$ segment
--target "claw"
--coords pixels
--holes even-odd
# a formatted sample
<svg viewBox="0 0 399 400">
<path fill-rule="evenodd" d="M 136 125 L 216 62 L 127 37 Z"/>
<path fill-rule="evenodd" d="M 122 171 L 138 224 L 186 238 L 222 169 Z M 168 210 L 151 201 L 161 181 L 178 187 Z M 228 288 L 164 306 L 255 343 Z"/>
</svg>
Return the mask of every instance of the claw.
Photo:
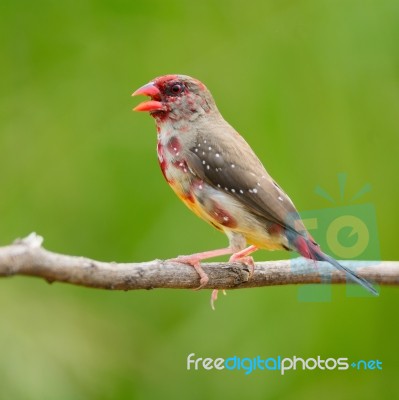
<svg viewBox="0 0 399 400">
<path fill-rule="evenodd" d="M 177 258 L 171 259 L 167 261 L 182 263 L 183 264 L 187 264 L 191 266 L 195 269 L 198 274 L 200 278 L 200 285 L 192 290 L 199 290 L 203 288 L 208 284 L 209 278 L 207 274 L 205 273 L 200 264 L 200 258 L 191 256 L 178 256 Z"/>
<path fill-rule="evenodd" d="M 215 308 L 214 303 L 217 299 L 218 295 L 218 289 L 215 289 L 212 291 L 211 298 L 210 302 L 212 310 L 215 311 Z"/>
<path fill-rule="evenodd" d="M 197 287 L 192 290 L 199 290 L 205 287 L 207 284 L 209 280 L 209 278 L 202 269 L 203 268 L 199 267 L 203 273 L 204 275 L 202 276 L 200 275 L 201 276 L 200 281 L 200 286 Z M 200 273 L 199 270 L 195 267 L 195 268 L 199 275 Z"/>
<path fill-rule="evenodd" d="M 214 289 L 212 292 L 211 297 L 211 302 L 210 300 L 212 310 L 215 311 L 215 308 L 214 303 L 217 299 L 218 298 L 218 294 L 219 290 L 218 289 Z M 222 289 L 222 291 L 223 295 L 227 295 L 227 293 L 225 289 Z"/>
</svg>

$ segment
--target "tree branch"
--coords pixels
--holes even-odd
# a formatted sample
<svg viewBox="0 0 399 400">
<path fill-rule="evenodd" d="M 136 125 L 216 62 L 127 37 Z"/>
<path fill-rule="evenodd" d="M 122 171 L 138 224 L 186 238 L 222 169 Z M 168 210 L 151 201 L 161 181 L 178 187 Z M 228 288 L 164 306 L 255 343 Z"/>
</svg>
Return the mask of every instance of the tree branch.
<svg viewBox="0 0 399 400">
<path fill-rule="evenodd" d="M 42 247 L 43 238 L 33 233 L 26 238 L 16 240 L 13 244 L 0 248 L 0 276 L 4 277 L 18 275 L 41 277 L 49 282 L 63 282 L 88 287 L 115 290 L 130 290 L 160 288 L 189 289 L 197 288 L 199 284 L 199 278 L 193 267 L 175 262 L 157 260 L 139 263 L 129 263 L 101 262 L 82 257 L 71 256 L 54 253 L 46 250 Z M 201 266 L 210 278 L 206 288 L 211 289 L 232 289 L 291 284 L 332 283 L 346 283 L 346 276 L 325 262 L 316 263 L 300 258 L 292 260 L 261 262 L 256 263 L 254 275 L 249 279 L 249 272 L 246 266 L 239 263 L 205 263 Z M 354 270 L 361 276 L 375 283 L 385 285 L 399 285 L 399 262 L 395 261 L 343 261 L 342 264 Z"/>
</svg>

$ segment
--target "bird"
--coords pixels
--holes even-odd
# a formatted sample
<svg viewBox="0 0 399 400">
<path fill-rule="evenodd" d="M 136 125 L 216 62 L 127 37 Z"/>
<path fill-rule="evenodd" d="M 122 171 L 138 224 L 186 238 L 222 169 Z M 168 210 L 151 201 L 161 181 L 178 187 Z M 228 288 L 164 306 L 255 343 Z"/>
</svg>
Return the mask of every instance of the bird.
<svg viewBox="0 0 399 400">
<path fill-rule="evenodd" d="M 249 267 L 251 277 L 254 271 L 254 261 L 251 254 L 259 249 L 295 251 L 305 258 L 315 261 L 325 261 L 345 273 L 354 282 L 359 284 L 375 296 L 379 294 L 368 281 L 323 252 L 306 229 L 291 199 L 269 174 L 258 157 L 248 143 L 222 116 L 210 91 L 201 81 L 186 75 L 170 74 L 158 77 L 133 92 L 132 96 L 144 95 L 150 98 L 133 108 L 134 111 L 147 112 L 155 119 L 157 134 L 157 154 L 160 167 L 164 177 L 172 189 L 191 211 L 227 236 L 229 241 L 229 247 L 187 255 L 182 255 L 171 260 L 193 266 L 201 279 L 198 289 L 204 288 L 210 280 L 200 265 L 202 260 L 223 255 L 230 255 L 229 262 L 242 262 Z M 213 309 L 218 292 L 215 288 L 211 296 L 211 305 Z"/>
</svg>

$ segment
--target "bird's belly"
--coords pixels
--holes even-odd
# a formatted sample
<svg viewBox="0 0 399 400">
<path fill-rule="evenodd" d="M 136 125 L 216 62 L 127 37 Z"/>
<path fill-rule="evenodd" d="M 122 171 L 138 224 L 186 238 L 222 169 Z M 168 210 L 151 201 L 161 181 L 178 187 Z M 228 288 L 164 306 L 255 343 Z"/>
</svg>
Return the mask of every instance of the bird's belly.
<svg viewBox="0 0 399 400">
<path fill-rule="evenodd" d="M 218 229 L 225 232 L 230 231 L 238 232 L 246 238 L 247 242 L 256 246 L 259 248 L 271 250 L 283 249 L 284 238 L 279 235 L 269 234 L 267 227 L 264 223 L 260 223 L 255 216 L 249 213 L 241 204 L 228 194 L 222 191 L 217 190 L 199 178 L 192 174 L 184 162 L 176 161 L 167 165 L 169 166 L 164 170 L 165 177 L 171 187 L 177 195 L 185 204 L 188 208 L 198 216 Z"/>
<path fill-rule="evenodd" d="M 282 250 L 287 248 L 282 244 L 286 241 L 283 237 L 275 236 L 268 234 L 266 230 L 262 230 L 255 235 L 254 232 L 248 232 L 244 235 L 246 238 L 248 243 L 254 245 L 259 249 L 274 250 Z"/>
<path fill-rule="evenodd" d="M 281 232 L 269 232 L 267 224 L 260 220 L 254 215 L 249 212 L 235 199 L 227 193 L 211 187 L 205 183 L 201 182 L 201 184 L 196 184 L 192 185 L 191 195 L 194 201 L 191 203 L 186 200 L 186 205 L 199 216 L 218 229 L 225 232 L 231 231 L 239 233 L 244 236 L 248 243 L 255 245 L 259 248 L 271 250 L 283 249 L 285 244 L 285 239 Z"/>
</svg>

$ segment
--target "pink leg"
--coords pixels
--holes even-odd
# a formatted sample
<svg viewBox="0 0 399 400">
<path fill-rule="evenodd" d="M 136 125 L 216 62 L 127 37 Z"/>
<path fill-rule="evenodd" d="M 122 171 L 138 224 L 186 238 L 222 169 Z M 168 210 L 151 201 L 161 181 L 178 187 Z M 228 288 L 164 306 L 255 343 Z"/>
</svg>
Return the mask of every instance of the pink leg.
<svg viewBox="0 0 399 400">
<path fill-rule="evenodd" d="M 232 254 L 233 250 L 230 248 L 225 248 L 198 253 L 196 253 L 191 255 L 179 256 L 176 258 L 168 260 L 171 261 L 187 264 L 193 266 L 200 277 L 200 286 L 196 290 L 203 288 L 208 283 L 209 279 L 205 272 L 203 270 L 200 264 L 202 260 L 219 256 L 223 255 Z"/>
<path fill-rule="evenodd" d="M 253 258 L 248 255 L 254 252 L 258 249 L 256 246 L 252 245 L 248 247 L 239 252 L 235 253 L 230 257 L 229 262 L 235 262 L 237 261 L 242 262 L 247 265 L 250 269 L 250 274 L 249 278 L 251 278 L 254 272 L 254 267 L 255 267 Z"/>
<path fill-rule="evenodd" d="M 187 264 L 193 266 L 200 277 L 200 286 L 194 290 L 202 289 L 209 282 L 209 278 L 202 268 L 200 264 L 202 260 L 219 256 L 223 255 L 232 254 L 229 260 L 231 262 L 235 262 L 239 261 L 244 263 L 250 267 L 250 278 L 253 274 L 254 270 L 254 263 L 253 258 L 248 255 L 254 252 L 259 248 L 253 245 L 252 245 L 234 254 L 232 249 L 228 247 L 228 248 L 219 249 L 198 253 L 190 255 L 178 256 L 177 258 L 171 259 L 169 261 L 182 263 Z M 211 297 L 211 306 L 214 311 L 214 303 L 217 299 L 218 293 L 218 289 L 213 289 Z"/>
<path fill-rule="evenodd" d="M 236 261 L 242 262 L 250 267 L 249 279 L 250 278 L 251 278 L 254 272 L 254 262 L 253 258 L 248 255 L 254 252 L 258 249 L 256 246 L 252 245 L 248 247 L 236 253 L 235 253 L 230 257 L 229 262 L 238 262 Z M 211 307 L 214 311 L 215 310 L 214 303 L 217 299 L 218 295 L 218 289 L 214 289 L 212 292 L 211 299 Z M 225 290 L 223 294 L 226 294 Z"/>
<path fill-rule="evenodd" d="M 247 256 L 252 253 L 258 250 L 258 248 L 254 245 L 252 245 L 248 247 L 236 253 L 235 253 L 230 257 L 236 261 L 243 258 L 243 257 Z"/>
</svg>

